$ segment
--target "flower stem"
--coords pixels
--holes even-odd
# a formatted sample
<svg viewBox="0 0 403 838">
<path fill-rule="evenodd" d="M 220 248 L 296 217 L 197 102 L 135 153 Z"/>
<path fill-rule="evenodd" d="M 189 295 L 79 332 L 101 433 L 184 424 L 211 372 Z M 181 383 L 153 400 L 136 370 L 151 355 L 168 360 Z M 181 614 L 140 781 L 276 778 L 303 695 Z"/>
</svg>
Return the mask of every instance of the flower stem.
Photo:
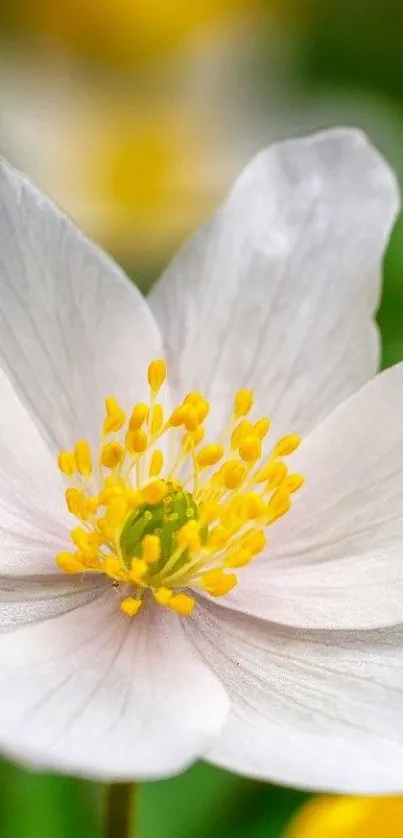
<svg viewBox="0 0 403 838">
<path fill-rule="evenodd" d="M 137 794 L 137 784 L 133 783 L 117 783 L 113 784 L 105 784 L 104 789 L 102 831 L 102 838 L 135 838 L 135 821 Z"/>
</svg>

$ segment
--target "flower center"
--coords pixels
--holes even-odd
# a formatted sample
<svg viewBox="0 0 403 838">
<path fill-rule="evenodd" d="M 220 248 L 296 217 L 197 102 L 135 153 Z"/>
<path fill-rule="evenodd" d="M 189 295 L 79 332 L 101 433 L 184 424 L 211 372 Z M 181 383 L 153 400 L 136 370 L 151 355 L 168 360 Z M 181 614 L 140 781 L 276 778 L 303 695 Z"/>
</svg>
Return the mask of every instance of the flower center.
<svg viewBox="0 0 403 838">
<path fill-rule="evenodd" d="M 59 468 L 71 484 L 65 491 L 67 508 L 79 523 L 69 533 L 75 550 L 57 554 L 58 567 L 69 574 L 101 573 L 109 577 L 120 594 L 120 608 L 127 616 L 135 616 L 147 596 L 182 615 L 190 615 L 195 605 L 194 591 L 201 590 L 216 598 L 226 595 L 238 582 L 235 570 L 248 564 L 266 545 L 265 529 L 290 509 L 292 494 L 302 486 L 303 476 L 290 473 L 283 459 L 298 447 L 301 438 L 291 434 L 283 437 L 271 449 L 264 451 L 271 420 L 265 417 L 253 421 L 249 418 L 253 405 L 253 391 L 240 390 L 235 395 L 228 423 L 217 442 L 204 443 L 205 423 L 210 410 L 209 402 L 198 392 L 189 393 L 166 419 L 158 396 L 166 377 L 166 363 L 155 359 L 148 368 L 150 402 L 136 404 L 128 418 L 115 398 L 108 396 L 99 450 L 94 457 L 86 440 L 78 440 L 73 451 L 62 451 L 58 458 Z"/>
</svg>

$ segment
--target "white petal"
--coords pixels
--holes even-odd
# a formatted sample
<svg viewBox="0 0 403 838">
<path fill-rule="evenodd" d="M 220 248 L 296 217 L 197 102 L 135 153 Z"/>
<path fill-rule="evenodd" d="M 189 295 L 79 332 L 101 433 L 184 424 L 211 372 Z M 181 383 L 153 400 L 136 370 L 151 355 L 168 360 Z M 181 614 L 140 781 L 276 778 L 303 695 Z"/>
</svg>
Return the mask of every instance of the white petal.
<svg viewBox="0 0 403 838">
<path fill-rule="evenodd" d="M 120 614 L 115 593 L 110 591 L 100 599 L 66 615 L 0 635 L 0 749 L 29 765 L 105 780 L 144 779 L 178 772 L 203 752 L 221 730 L 228 708 L 227 695 L 217 679 L 192 651 L 183 632 L 177 615 L 156 606 L 148 608 L 132 620 Z"/>
<path fill-rule="evenodd" d="M 221 413 L 229 408 L 231 394 L 236 387 L 253 387 L 259 395 L 260 407 L 274 418 L 277 428 L 305 432 L 374 374 L 378 360 L 378 339 L 372 318 L 378 303 L 381 258 L 398 208 L 396 180 L 382 158 L 358 131 L 336 130 L 276 145 L 258 155 L 245 169 L 220 212 L 187 243 L 150 296 L 150 303 L 163 332 L 173 382 L 179 391 L 197 389 L 207 393 Z"/>
<path fill-rule="evenodd" d="M 17 629 L 24 625 L 55 617 L 72 611 L 93 600 L 99 596 L 107 582 L 95 576 L 81 578 L 64 574 L 56 574 L 52 576 L 12 577 L 0 576 L 0 630 Z"/>
<path fill-rule="evenodd" d="M 351 793 L 401 793 L 403 788 L 403 627 L 374 632 L 351 633 L 319 632 L 300 632 L 249 618 L 217 607 L 197 608 L 194 619 L 187 621 L 185 628 L 198 650 L 207 660 L 227 688 L 232 702 L 232 710 L 221 736 L 207 755 L 208 760 L 242 774 L 294 786 Z"/>
<path fill-rule="evenodd" d="M 1 399 L 0 422 L 0 574 L 30 574 L 56 572 L 54 557 L 58 551 L 68 549 L 68 532 L 74 520 L 68 515 L 64 500 L 64 486 L 54 458 L 50 453 L 31 416 L 20 400 L 6 376 L 0 369 L 0 389 Z"/>
<path fill-rule="evenodd" d="M 20 174 L 1 161 L 0 168 L 0 365 L 7 373 L 32 413 L 44 436 L 54 449 L 71 446 L 74 441 L 83 437 L 98 438 L 103 401 L 106 396 L 115 395 L 126 405 L 144 396 L 146 384 L 146 368 L 150 359 L 161 355 L 160 339 L 157 327 L 145 301 L 118 268 L 77 230 L 73 223 L 45 198 Z"/>
<path fill-rule="evenodd" d="M 268 531 L 269 544 L 266 555 L 247 567 L 233 596 L 228 597 L 228 605 L 273 621 L 309 628 L 370 628 L 391 625 L 403 619 L 403 365 L 399 365 L 378 376 L 342 405 L 305 439 L 300 449 L 289 461 L 291 470 L 303 473 L 307 481 L 296 497 L 291 511 Z"/>
</svg>

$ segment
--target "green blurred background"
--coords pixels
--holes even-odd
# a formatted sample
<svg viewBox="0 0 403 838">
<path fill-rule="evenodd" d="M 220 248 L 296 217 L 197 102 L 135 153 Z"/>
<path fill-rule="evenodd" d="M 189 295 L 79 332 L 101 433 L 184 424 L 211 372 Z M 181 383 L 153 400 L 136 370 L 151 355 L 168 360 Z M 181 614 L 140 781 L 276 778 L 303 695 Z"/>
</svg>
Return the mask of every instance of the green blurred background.
<svg viewBox="0 0 403 838">
<path fill-rule="evenodd" d="M 337 124 L 354 124 L 366 130 L 403 178 L 403 3 L 399 0 L 266 0 L 205 0 L 198 4 L 183 0 L 2 0 L 0 7 L 0 150 L 70 212 L 87 232 L 111 252 L 141 287 L 147 288 L 180 242 L 213 209 L 250 155 L 270 141 Z M 322 838 L 371 836 L 379 834 L 367 810 L 356 817 L 335 815 L 332 800 L 318 798 L 308 805 L 326 807 L 326 815 L 313 833 L 310 817 L 291 826 L 294 815 L 309 799 L 305 794 L 245 780 L 205 765 L 197 765 L 180 777 L 143 786 L 140 796 L 138 838 L 271 838 L 288 835 Z M 95 785 L 66 778 L 31 774 L 4 762 L 0 766 L 0 838 L 66 838 L 70 836 L 94 838 L 99 832 L 100 790 Z M 385 262 L 385 290 L 379 316 L 384 343 L 384 366 L 403 359 L 403 224 L 398 221 Z M 390 811 L 389 836 L 403 835 L 401 800 L 385 801 L 381 824 L 385 825 Z"/>
</svg>

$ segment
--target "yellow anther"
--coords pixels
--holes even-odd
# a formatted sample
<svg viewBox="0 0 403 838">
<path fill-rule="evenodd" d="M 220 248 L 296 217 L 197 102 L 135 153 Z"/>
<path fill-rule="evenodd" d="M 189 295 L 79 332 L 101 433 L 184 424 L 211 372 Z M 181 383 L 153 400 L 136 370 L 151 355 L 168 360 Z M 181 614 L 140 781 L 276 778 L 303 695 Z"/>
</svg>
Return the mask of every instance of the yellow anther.
<svg viewBox="0 0 403 838">
<path fill-rule="evenodd" d="M 198 412 L 196 408 L 188 405 L 186 410 L 186 414 L 184 420 L 184 424 L 187 430 L 187 431 L 191 432 L 197 430 L 199 423 L 199 416 Z"/>
<path fill-rule="evenodd" d="M 230 536 L 227 528 L 220 524 L 210 531 L 208 539 L 207 546 L 210 549 L 221 549 L 227 542 Z"/>
<path fill-rule="evenodd" d="M 202 449 L 196 457 L 196 461 L 199 467 L 203 468 L 217 464 L 224 454 L 224 450 L 222 446 L 218 444 L 209 444 Z"/>
<path fill-rule="evenodd" d="M 162 479 L 158 479 L 151 482 L 142 489 L 142 495 L 144 503 L 154 504 L 158 504 L 166 495 L 168 491 L 168 487 L 166 482 Z"/>
<path fill-rule="evenodd" d="M 150 427 L 152 436 L 155 436 L 161 429 L 163 425 L 164 421 L 164 414 L 163 405 L 157 403 L 152 406 L 151 411 L 151 416 Z"/>
<path fill-rule="evenodd" d="M 237 568 L 242 567 L 246 565 L 251 561 L 252 555 L 250 551 L 245 547 L 239 547 L 227 555 L 224 561 L 224 566 L 230 568 Z"/>
<path fill-rule="evenodd" d="M 77 559 L 76 555 L 68 552 L 61 552 L 56 555 L 55 560 L 58 567 L 63 571 L 67 573 L 73 574 L 78 573 L 82 573 L 84 569 L 82 562 Z"/>
<path fill-rule="evenodd" d="M 131 490 L 125 494 L 127 505 L 127 509 L 135 509 L 143 503 L 143 496 L 140 490 Z"/>
<path fill-rule="evenodd" d="M 126 417 L 125 413 L 117 401 L 114 397 L 109 397 L 105 399 L 106 417 L 103 426 L 103 431 L 105 435 L 110 433 L 117 432 L 123 427 Z"/>
<path fill-rule="evenodd" d="M 76 443 L 74 451 L 74 456 L 76 467 L 76 469 L 80 475 L 87 477 L 91 475 L 92 471 L 92 461 L 90 448 L 87 441 L 81 440 Z"/>
<path fill-rule="evenodd" d="M 188 406 L 182 404 L 174 410 L 169 419 L 169 424 L 173 427 L 179 427 L 184 424 L 188 413 Z"/>
<path fill-rule="evenodd" d="M 102 563 L 102 569 L 105 574 L 114 579 L 122 581 L 125 579 L 127 574 L 123 571 L 121 561 L 115 556 L 110 555 L 105 558 Z"/>
<path fill-rule="evenodd" d="M 153 590 L 153 594 L 154 598 L 158 604 L 163 605 L 167 605 L 172 598 L 173 594 L 172 590 L 164 586 L 159 587 Z"/>
<path fill-rule="evenodd" d="M 267 506 L 262 498 L 258 495 L 252 492 L 250 492 L 242 497 L 240 500 L 242 514 L 246 519 L 251 520 L 258 518 L 267 511 Z"/>
<path fill-rule="evenodd" d="M 97 531 L 104 537 L 105 541 L 113 541 L 115 534 L 115 528 L 113 524 L 110 524 L 105 516 L 98 518 L 96 525 Z"/>
<path fill-rule="evenodd" d="M 231 446 L 234 448 L 238 448 L 244 438 L 250 436 L 255 436 L 254 425 L 248 420 L 241 420 L 235 428 L 231 436 Z"/>
<path fill-rule="evenodd" d="M 254 483 L 260 483 L 267 482 L 267 489 L 273 488 L 273 489 L 279 486 L 287 476 L 288 472 L 287 466 L 283 462 L 271 461 L 264 465 L 261 469 L 258 470 L 254 476 Z"/>
<path fill-rule="evenodd" d="M 161 545 L 160 538 L 155 535 L 149 534 L 144 536 L 141 547 L 142 547 L 142 558 L 147 565 L 152 564 L 156 562 L 160 559 L 161 553 Z"/>
<path fill-rule="evenodd" d="M 213 597 L 218 597 L 227 594 L 237 583 L 237 578 L 235 574 L 225 573 L 219 567 L 205 572 L 201 575 L 200 579 L 202 587 Z"/>
<path fill-rule="evenodd" d="M 195 551 L 199 550 L 201 545 L 200 538 L 199 523 L 193 520 L 194 521 L 189 521 L 177 532 L 176 537 L 177 543 L 180 548 L 185 549 L 195 550 Z"/>
<path fill-rule="evenodd" d="M 239 453 L 242 459 L 246 462 L 253 462 L 260 458 L 261 454 L 261 441 L 259 437 L 255 435 L 254 436 L 250 435 L 243 438 L 239 446 Z"/>
<path fill-rule="evenodd" d="M 267 543 L 266 537 L 263 531 L 255 528 L 250 530 L 243 535 L 241 539 L 241 543 L 243 547 L 247 548 L 252 555 L 256 555 L 264 549 Z"/>
<path fill-rule="evenodd" d="M 122 613 L 129 617 L 132 617 L 136 615 L 140 609 L 142 605 L 142 599 L 136 599 L 132 597 L 127 597 L 121 601 L 120 605 L 120 609 Z"/>
<path fill-rule="evenodd" d="M 85 505 L 84 497 L 82 491 L 75 488 L 67 488 L 65 494 L 66 504 L 69 512 L 74 515 L 78 517 L 83 517 L 83 512 L 85 516 Z"/>
<path fill-rule="evenodd" d="M 147 404 L 143 403 L 140 403 L 134 406 L 129 422 L 129 429 L 133 431 L 139 430 L 148 416 L 149 408 Z"/>
<path fill-rule="evenodd" d="M 286 456 L 292 453 L 297 449 L 301 442 L 301 438 L 295 434 L 291 434 L 285 436 L 278 441 L 275 446 L 273 452 L 273 457 L 279 457 Z"/>
<path fill-rule="evenodd" d="M 107 468 L 112 469 L 116 468 L 121 462 L 123 458 L 124 454 L 124 450 L 122 445 L 115 441 L 107 443 L 102 447 L 100 457 L 100 461 L 102 465 Z"/>
<path fill-rule="evenodd" d="M 210 408 L 210 404 L 200 393 L 196 392 L 190 392 L 185 398 L 184 403 L 191 406 L 196 409 L 198 417 L 199 422 L 201 422 L 205 419 L 209 412 Z"/>
<path fill-rule="evenodd" d="M 166 362 L 161 359 L 156 359 L 151 362 L 148 368 L 148 382 L 151 390 L 154 395 L 158 393 L 166 378 L 167 373 L 167 369 Z"/>
<path fill-rule="evenodd" d="M 142 453 L 146 450 L 147 446 L 147 436 L 145 432 L 141 429 L 137 430 L 138 431 L 129 430 L 126 436 L 126 445 L 130 453 L 134 454 L 138 454 Z"/>
<path fill-rule="evenodd" d="M 239 417 L 245 416 L 249 413 L 252 407 L 253 403 L 253 392 L 250 390 L 242 389 L 237 392 L 235 396 L 234 403 L 234 414 L 236 418 L 241 418 Z"/>
<path fill-rule="evenodd" d="M 98 497 L 91 497 L 87 499 L 83 499 L 84 508 L 82 512 L 81 517 L 85 519 L 92 515 L 98 511 L 100 505 Z"/>
<path fill-rule="evenodd" d="M 113 498 L 124 495 L 124 491 L 122 487 L 118 485 L 110 486 L 103 489 L 100 493 L 98 497 L 99 503 L 101 505 L 105 505 L 109 504 L 112 499 Z"/>
<path fill-rule="evenodd" d="M 182 616 L 189 616 L 192 612 L 195 606 L 195 599 L 189 595 L 183 593 L 179 593 L 172 596 L 169 600 L 167 604 L 169 608 L 173 610 Z"/>
<path fill-rule="evenodd" d="M 223 464 L 221 477 L 226 488 L 232 490 L 238 488 L 242 483 L 246 474 L 246 466 L 238 460 L 230 460 Z"/>
<path fill-rule="evenodd" d="M 131 580 L 137 583 L 141 581 L 148 571 L 148 567 L 146 561 L 142 558 L 134 558 L 131 563 L 131 567 L 129 576 Z"/>
<path fill-rule="evenodd" d="M 275 489 L 282 486 L 287 477 L 288 473 L 288 469 L 284 462 L 275 462 L 270 465 L 272 465 L 272 469 L 267 478 L 266 491 Z"/>
<path fill-rule="evenodd" d="M 203 504 L 202 511 L 202 518 L 203 524 L 207 524 L 213 521 L 217 517 L 218 513 L 218 508 L 216 500 L 209 500 L 207 503 Z"/>
<path fill-rule="evenodd" d="M 106 511 L 105 515 L 106 521 L 109 526 L 117 527 L 121 525 L 123 522 L 128 510 L 128 504 L 126 495 L 122 494 L 111 498 L 106 507 Z"/>
<path fill-rule="evenodd" d="M 268 514 L 266 520 L 268 524 L 273 522 L 282 516 L 289 510 L 291 503 L 289 493 L 281 487 L 273 494 L 268 505 Z"/>
<path fill-rule="evenodd" d="M 92 556 L 96 556 L 99 547 L 102 543 L 102 538 L 99 533 L 93 532 L 95 531 L 89 532 L 80 527 L 76 527 L 71 531 L 70 536 L 73 542 L 85 557 Z"/>
<path fill-rule="evenodd" d="M 265 438 L 270 429 L 271 422 L 268 417 L 264 417 L 255 422 L 254 427 L 254 432 L 261 440 Z"/>
<path fill-rule="evenodd" d="M 71 476 L 75 469 L 75 459 L 73 453 L 66 451 L 62 451 L 58 457 L 58 466 L 61 472 L 66 475 Z"/>
<path fill-rule="evenodd" d="M 294 474 L 290 474 L 286 479 L 284 488 L 288 490 L 288 492 L 293 493 L 300 489 L 304 482 L 304 477 L 300 474 L 296 473 Z"/>
<path fill-rule="evenodd" d="M 164 461 L 163 452 L 158 449 L 153 452 L 150 463 L 149 470 L 149 476 L 154 477 L 158 476 L 163 468 L 163 463 Z"/>
</svg>

